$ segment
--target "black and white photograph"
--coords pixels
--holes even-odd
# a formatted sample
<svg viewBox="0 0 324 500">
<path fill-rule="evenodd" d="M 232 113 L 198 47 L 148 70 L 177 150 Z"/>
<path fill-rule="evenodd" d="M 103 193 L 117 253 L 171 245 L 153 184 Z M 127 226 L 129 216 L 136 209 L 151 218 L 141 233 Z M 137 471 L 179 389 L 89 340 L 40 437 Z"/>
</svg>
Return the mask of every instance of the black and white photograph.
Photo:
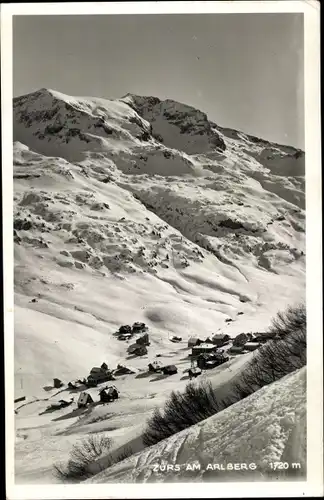
<svg viewBox="0 0 324 500">
<path fill-rule="evenodd" d="M 136 498 L 135 487 L 155 487 L 150 494 L 158 497 L 169 482 L 180 496 L 184 482 L 189 493 L 203 484 L 215 495 L 236 496 L 259 483 L 258 495 L 265 496 L 274 485 L 285 497 L 287 484 L 302 494 L 308 491 L 319 497 L 323 489 L 320 457 L 310 462 L 311 445 L 322 446 L 320 405 L 311 412 L 309 404 L 321 396 L 321 290 L 317 278 L 320 273 L 320 191 L 319 129 L 315 130 L 319 101 L 306 99 L 317 90 L 317 51 L 314 72 L 307 71 L 306 14 L 319 17 L 318 2 L 260 2 L 253 12 L 253 2 L 192 2 L 164 12 L 149 2 L 134 2 L 129 12 L 120 4 L 104 4 L 106 11 L 95 11 L 90 4 L 74 4 L 51 4 L 20 11 L 17 3 L 4 12 L 2 36 L 11 32 L 12 60 L 3 61 L 4 73 L 12 75 L 5 92 L 8 121 L 3 137 L 8 161 L 3 162 L 4 189 L 4 239 L 8 249 L 5 286 L 6 392 L 12 436 L 12 482 L 19 488 L 47 488 L 47 497 L 32 493 L 30 498 L 55 498 L 55 488 L 78 488 L 78 498 L 96 498 L 91 490 L 101 484 L 112 495 L 111 487 L 130 485 L 127 498 Z M 262 12 L 261 5 L 281 3 L 281 8 Z M 306 490 L 312 472 L 316 477 L 314 490 Z M 313 87 L 305 79 L 314 75 Z M 247 4 L 247 12 L 237 5 Z"/>
</svg>

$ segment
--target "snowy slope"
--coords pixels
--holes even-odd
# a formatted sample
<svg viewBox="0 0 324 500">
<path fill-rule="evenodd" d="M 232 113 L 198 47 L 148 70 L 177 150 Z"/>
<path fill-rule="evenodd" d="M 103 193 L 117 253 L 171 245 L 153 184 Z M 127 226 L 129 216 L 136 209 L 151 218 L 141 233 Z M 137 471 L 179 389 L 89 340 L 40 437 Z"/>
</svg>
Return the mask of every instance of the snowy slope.
<svg viewBox="0 0 324 500">
<path fill-rule="evenodd" d="M 17 428 L 24 439 L 16 439 L 17 476 L 23 481 L 53 480 L 51 467 L 63 446 L 67 454 L 78 435 L 89 431 L 93 417 L 103 421 L 112 410 L 94 406 L 83 426 L 76 425 L 80 416 L 73 413 L 54 424 L 57 414 L 40 415 L 55 395 L 49 388 L 55 376 L 66 382 L 86 376 L 91 368 L 105 361 L 113 369 L 120 363 L 131 367 L 135 373 L 115 381 L 123 396 L 114 407 L 111 425 L 120 440 L 138 439 L 146 418 L 156 405 L 161 405 L 171 390 L 185 388 L 189 363 L 187 341 L 192 334 L 205 338 L 217 331 L 236 335 L 244 331 L 264 331 L 278 310 L 303 299 L 305 275 L 304 153 L 293 148 L 269 143 L 234 130 L 224 129 L 209 121 L 205 114 L 184 104 L 130 95 L 118 100 L 68 96 L 52 90 L 42 90 L 14 99 L 14 225 L 15 261 L 15 395 L 26 395 L 28 404 L 19 409 L 16 419 Z M 141 320 L 148 325 L 151 343 L 148 354 L 142 357 L 129 357 L 126 344 L 113 335 L 122 324 L 130 324 Z M 250 354 L 230 359 L 230 363 L 203 374 L 216 385 L 223 383 L 244 365 Z M 175 376 L 161 379 L 146 374 L 147 366 L 158 354 L 163 364 L 175 363 L 179 370 Z M 182 336 L 181 344 L 170 343 L 170 335 Z M 65 385 L 62 396 L 71 397 Z M 43 447 L 44 438 L 50 448 Z M 71 436 L 63 445 L 64 436 Z"/>
<path fill-rule="evenodd" d="M 93 483 L 120 482 L 167 482 L 252 480 L 291 479 L 293 475 L 306 476 L 306 368 L 303 368 L 268 386 L 214 416 L 207 419 L 105 470 L 87 481 Z M 271 470 L 271 464 L 276 462 L 299 463 L 301 468 L 276 471 Z M 247 469 L 234 470 L 234 463 L 240 469 L 244 463 Z M 198 469 L 193 470 L 194 463 Z"/>
</svg>

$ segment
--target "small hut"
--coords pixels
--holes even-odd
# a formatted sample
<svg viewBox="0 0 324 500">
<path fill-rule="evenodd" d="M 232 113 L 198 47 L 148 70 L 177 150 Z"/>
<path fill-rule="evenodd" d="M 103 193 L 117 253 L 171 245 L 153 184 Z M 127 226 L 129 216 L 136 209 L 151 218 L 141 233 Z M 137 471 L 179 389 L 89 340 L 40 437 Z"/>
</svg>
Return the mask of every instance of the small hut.
<svg viewBox="0 0 324 500">
<path fill-rule="evenodd" d="M 169 366 L 164 366 L 162 369 L 163 374 L 168 375 L 176 374 L 177 372 L 178 371 L 176 366 L 174 365 L 167 365 Z"/>
<path fill-rule="evenodd" d="M 64 385 L 63 383 L 60 379 L 56 378 L 53 379 L 53 384 L 54 388 L 60 388 Z"/>
<path fill-rule="evenodd" d="M 201 368 L 197 367 L 192 367 L 188 370 L 190 381 L 193 378 L 195 378 L 201 374 L 202 372 Z"/>
<path fill-rule="evenodd" d="M 93 400 L 90 394 L 86 392 L 81 392 L 80 396 L 79 397 L 77 405 L 78 405 L 78 408 L 83 408 L 87 406 L 92 403 L 93 403 Z"/>
</svg>

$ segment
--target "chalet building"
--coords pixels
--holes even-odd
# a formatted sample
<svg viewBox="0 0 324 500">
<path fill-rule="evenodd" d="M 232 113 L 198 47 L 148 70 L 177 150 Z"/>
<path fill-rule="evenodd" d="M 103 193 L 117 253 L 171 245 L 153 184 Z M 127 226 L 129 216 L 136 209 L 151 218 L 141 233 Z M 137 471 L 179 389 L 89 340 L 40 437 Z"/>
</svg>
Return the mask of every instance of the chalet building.
<svg viewBox="0 0 324 500">
<path fill-rule="evenodd" d="M 90 372 L 90 374 L 87 379 L 87 385 L 91 386 L 95 386 L 100 383 L 111 380 L 113 380 L 113 378 L 111 370 L 106 369 L 101 367 L 93 367 Z M 107 366 L 105 363 L 103 365 Z"/>
<path fill-rule="evenodd" d="M 226 344 L 230 341 L 230 336 L 227 334 L 213 334 L 211 338 L 211 343 L 212 343 L 217 346 L 220 347 Z"/>
<path fill-rule="evenodd" d="M 178 371 L 176 366 L 174 365 L 167 365 L 169 366 L 164 366 L 162 369 L 163 374 L 168 375 L 176 374 Z"/>
<path fill-rule="evenodd" d="M 82 391 L 79 397 L 77 405 L 79 409 L 87 406 L 92 403 L 93 403 L 93 400 L 90 394 Z"/>
<path fill-rule="evenodd" d="M 205 354 L 200 354 L 197 359 L 197 366 L 202 369 L 210 369 L 218 366 L 228 361 L 229 360 L 229 356 L 225 353 L 220 352 L 216 352 L 211 354 L 203 353 Z"/>
<path fill-rule="evenodd" d="M 162 370 L 162 365 L 161 363 L 157 361 L 153 361 L 152 363 L 149 363 L 148 367 L 150 372 L 158 372 Z"/>
<path fill-rule="evenodd" d="M 140 333 L 145 331 L 149 328 L 144 324 L 146 323 L 136 322 L 135 322 L 132 327 L 132 333 Z"/>
<path fill-rule="evenodd" d="M 196 337 L 190 337 L 188 341 L 188 347 L 191 348 L 194 346 L 198 345 L 202 343 L 203 343 L 203 341 Z"/>
<path fill-rule="evenodd" d="M 139 356 L 147 354 L 147 349 L 145 345 L 140 345 L 142 344 L 135 343 L 128 347 L 127 351 L 129 354 L 133 354 Z"/>
<path fill-rule="evenodd" d="M 130 325 L 124 325 L 119 328 L 119 333 L 122 334 L 132 333 L 132 329 Z"/>
<path fill-rule="evenodd" d="M 109 386 L 111 387 L 106 387 L 102 389 L 99 393 L 100 401 L 103 402 L 110 402 L 116 399 L 118 399 L 119 396 L 117 388 L 114 386 Z"/>
<path fill-rule="evenodd" d="M 198 356 L 199 354 L 208 353 L 212 353 L 216 351 L 217 350 L 217 346 L 211 343 L 201 343 L 201 344 L 193 346 L 192 349 L 192 356 Z"/>
</svg>

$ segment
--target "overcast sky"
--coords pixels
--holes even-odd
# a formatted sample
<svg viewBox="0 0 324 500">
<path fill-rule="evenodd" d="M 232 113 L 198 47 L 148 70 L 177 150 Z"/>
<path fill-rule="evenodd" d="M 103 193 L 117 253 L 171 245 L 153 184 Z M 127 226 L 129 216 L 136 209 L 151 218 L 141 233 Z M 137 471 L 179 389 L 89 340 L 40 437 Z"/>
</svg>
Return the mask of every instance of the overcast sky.
<svg viewBox="0 0 324 500">
<path fill-rule="evenodd" d="M 303 14 L 208 14 L 204 15 L 147 15 L 55 16 L 15 16 L 13 23 L 13 60 L 14 96 L 25 94 L 43 87 L 54 89 L 74 96 L 96 96 L 108 98 L 118 98 L 129 92 L 173 99 L 193 106 L 207 113 L 210 119 L 222 126 L 234 128 L 277 142 L 304 148 L 303 71 Z"/>
</svg>

